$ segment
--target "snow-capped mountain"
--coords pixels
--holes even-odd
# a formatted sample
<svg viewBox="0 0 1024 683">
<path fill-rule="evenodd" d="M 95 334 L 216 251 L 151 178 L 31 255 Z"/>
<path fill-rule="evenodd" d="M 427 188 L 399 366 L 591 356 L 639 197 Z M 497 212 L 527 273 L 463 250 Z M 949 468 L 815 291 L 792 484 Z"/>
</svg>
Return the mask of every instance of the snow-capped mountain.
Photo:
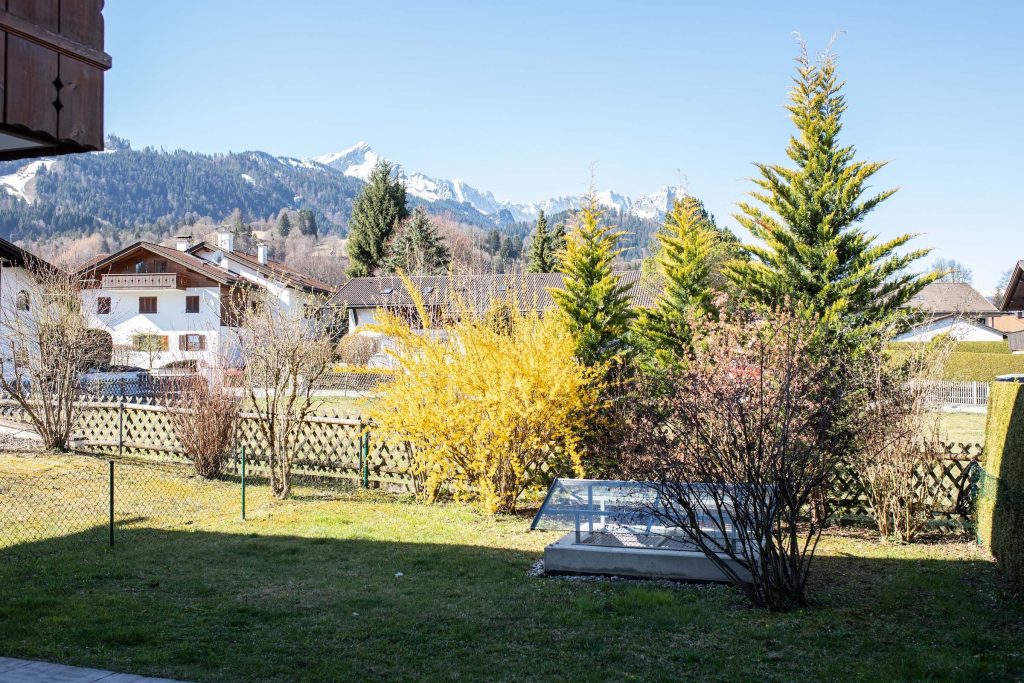
<svg viewBox="0 0 1024 683">
<path fill-rule="evenodd" d="M 458 179 L 451 180 L 435 178 L 419 172 L 408 173 L 400 164 L 396 164 L 396 172 L 405 182 L 408 194 L 428 202 L 452 201 L 467 204 L 483 214 L 498 219 L 502 215 L 511 215 L 515 221 L 528 221 L 536 218 L 542 208 L 548 215 L 579 207 L 579 197 L 569 196 L 552 197 L 535 203 L 519 204 L 497 200 L 491 192 L 477 189 Z M 671 206 L 673 200 L 683 194 L 677 187 L 665 185 L 653 193 L 633 198 L 608 190 L 596 194 L 599 204 L 609 210 L 646 219 L 659 219 Z M 381 158 L 366 142 L 361 142 L 342 151 L 313 157 L 309 162 L 327 166 L 347 176 L 366 181 L 373 168 Z"/>
</svg>

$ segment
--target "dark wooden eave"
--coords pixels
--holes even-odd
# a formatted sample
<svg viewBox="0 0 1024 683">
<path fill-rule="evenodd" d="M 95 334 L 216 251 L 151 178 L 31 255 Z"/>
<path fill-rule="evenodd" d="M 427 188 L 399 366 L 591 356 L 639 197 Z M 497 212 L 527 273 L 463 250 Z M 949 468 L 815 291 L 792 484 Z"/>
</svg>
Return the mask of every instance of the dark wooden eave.
<svg viewBox="0 0 1024 683">
<path fill-rule="evenodd" d="M 18 267 L 30 270 L 39 269 L 54 271 L 59 269 L 32 253 L 4 239 L 0 238 L 0 264 L 6 267 Z"/>
<path fill-rule="evenodd" d="M 84 280 L 94 280 L 109 266 L 137 252 L 145 252 L 177 264 L 197 274 L 222 285 L 231 286 L 246 284 L 245 281 L 218 267 L 194 255 L 172 248 L 152 243 L 140 241 L 122 249 L 116 253 L 94 259 L 78 268 L 75 275 Z"/>
<path fill-rule="evenodd" d="M 111 58 L 104 50 L 103 0 L 0 0 L 0 142 L 0 160 L 5 160 L 99 150 L 103 150 L 103 73 L 111 67 Z"/>
<path fill-rule="evenodd" d="M 1024 310 L 1024 260 L 1017 262 L 1014 267 L 1009 279 L 1000 304 L 1000 309 L 1004 311 L 1017 311 Z"/>
</svg>

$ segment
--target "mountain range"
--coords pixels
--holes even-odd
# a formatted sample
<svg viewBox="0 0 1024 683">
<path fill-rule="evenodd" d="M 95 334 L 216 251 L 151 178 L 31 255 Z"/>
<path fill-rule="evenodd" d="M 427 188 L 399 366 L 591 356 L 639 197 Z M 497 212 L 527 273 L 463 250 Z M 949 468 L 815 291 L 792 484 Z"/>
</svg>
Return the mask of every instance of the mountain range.
<svg viewBox="0 0 1024 683">
<path fill-rule="evenodd" d="M 451 180 L 434 178 L 420 172 L 407 173 L 399 163 L 395 169 L 406 185 L 407 194 L 429 203 L 440 202 L 454 202 L 468 205 L 500 224 L 506 215 L 517 221 L 527 221 L 536 219 L 540 210 L 550 215 L 577 208 L 579 204 L 579 196 L 555 196 L 533 203 L 519 204 L 497 200 L 492 192 L 475 188 L 460 179 Z M 634 199 L 609 190 L 598 192 L 596 196 L 600 204 L 611 211 L 648 220 L 659 220 L 676 197 L 682 195 L 677 188 L 666 185 L 651 194 L 642 195 Z M 382 158 L 366 142 L 361 142 L 343 151 L 313 157 L 310 161 L 334 169 L 346 176 L 366 181 L 377 162 Z"/>
<path fill-rule="evenodd" d="M 110 135 L 106 151 L 44 159 L 0 163 L 0 235 L 8 239 L 45 239 L 48 235 L 166 231 L 204 216 L 223 221 L 235 208 L 251 219 L 274 216 L 282 209 L 310 209 L 315 213 L 323 231 L 346 234 L 352 203 L 380 157 L 368 144 L 362 142 L 342 151 L 306 159 L 273 155 L 258 151 L 218 154 L 203 154 L 182 150 L 132 149 L 128 142 Z M 425 204 L 432 213 L 443 214 L 484 229 L 523 232 L 542 208 L 548 215 L 556 215 L 578 207 L 579 197 L 557 196 L 522 205 L 497 199 L 491 191 L 475 188 L 462 180 L 437 178 L 396 165 L 397 172 L 406 184 L 410 205 Z M 614 220 L 627 230 L 631 223 L 642 224 L 645 235 L 680 193 L 675 187 L 665 186 L 650 194 L 633 198 L 608 190 L 596 196 Z"/>
</svg>

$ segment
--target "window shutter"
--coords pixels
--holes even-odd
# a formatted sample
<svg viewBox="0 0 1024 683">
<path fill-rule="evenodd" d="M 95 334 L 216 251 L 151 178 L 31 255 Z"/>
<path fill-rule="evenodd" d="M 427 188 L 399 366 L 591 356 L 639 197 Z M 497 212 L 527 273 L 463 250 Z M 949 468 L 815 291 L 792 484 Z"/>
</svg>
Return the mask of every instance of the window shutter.
<svg viewBox="0 0 1024 683">
<path fill-rule="evenodd" d="M 199 350 L 201 351 L 205 351 L 206 349 L 206 336 L 204 335 L 199 335 Z"/>
<path fill-rule="evenodd" d="M 179 351 L 185 351 L 187 346 L 187 335 L 179 335 L 178 339 L 179 341 Z"/>
<path fill-rule="evenodd" d="M 160 336 L 161 348 L 163 351 L 167 351 L 169 348 L 169 336 L 165 335 Z"/>
</svg>

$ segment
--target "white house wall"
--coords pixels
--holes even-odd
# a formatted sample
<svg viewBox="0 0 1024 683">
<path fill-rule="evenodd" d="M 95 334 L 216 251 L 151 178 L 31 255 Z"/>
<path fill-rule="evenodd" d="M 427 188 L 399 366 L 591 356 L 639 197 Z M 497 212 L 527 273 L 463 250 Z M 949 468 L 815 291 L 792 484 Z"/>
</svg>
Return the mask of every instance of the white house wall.
<svg viewBox="0 0 1024 683">
<path fill-rule="evenodd" d="M 1004 337 L 1001 333 L 961 319 L 945 319 L 919 325 L 909 332 L 899 336 L 894 341 L 901 342 L 928 342 L 941 335 L 949 334 L 952 339 L 958 341 L 979 342 L 1002 341 Z"/>
<path fill-rule="evenodd" d="M 20 267 L 6 267 L 0 266 L 0 356 L 4 361 L 5 369 L 11 356 L 10 338 L 12 333 L 8 325 L 11 316 L 20 315 L 16 307 L 16 301 L 18 293 L 23 290 L 32 291 L 33 287 L 29 286 L 30 277 L 27 271 Z"/>
<path fill-rule="evenodd" d="M 159 368 L 176 361 L 195 360 L 211 366 L 220 366 L 219 359 L 228 351 L 221 342 L 223 336 L 220 324 L 221 297 L 219 287 L 197 287 L 184 290 L 112 290 L 96 289 L 86 290 L 83 294 L 84 309 L 90 326 L 110 332 L 115 346 L 131 347 L 135 336 L 143 333 L 168 336 L 168 351 L 152 353 L 152 368 Z M 189 333 L 203 334 L 206 338 L 206 351 L 179 351 L 179 336 Z M 149 369 L 151 353 L 139 351 L 128 352 L 129 364 Z M 139 313 L 139 297 L 157 297 L 157 314 Z M 97 314 L 97 298 L 106 296 L 111 299 L 110 314 Z M 186 313 L 186 296 L 199 296 L 199 313 Z"/>
</svg>

